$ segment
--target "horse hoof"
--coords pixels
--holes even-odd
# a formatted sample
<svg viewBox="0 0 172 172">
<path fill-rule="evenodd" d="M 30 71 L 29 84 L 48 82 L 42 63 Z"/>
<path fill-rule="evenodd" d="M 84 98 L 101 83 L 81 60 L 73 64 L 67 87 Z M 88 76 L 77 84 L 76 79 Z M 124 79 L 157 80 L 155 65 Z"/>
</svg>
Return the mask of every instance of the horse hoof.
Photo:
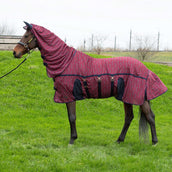
<svg viewBox="0 0 172 172">
<path fill-rule="evenodd" d="M 69 142 L 68 146 L 69 148 L 74 146 L 74 144 L 70 144 Z"/>
<path fill-rule="evenodd" d="M 125 142 L 123 141 L 118 139 L 117 141 L 116 139 L 116 143 L 120 144 L 121 142 Z"/>
<path fill-rule="evenodd" d="M 153 142 L 152 145 L 154 147 L 156 147 L 158 144 L 158 142 Z"/>
<path fill-rule="evenodd" d="M 157 145 L 158 141 L 152 141 L 152 145 L 155 145 L 153 146 Z"/>
<path fill-rule="evenodd" d="M 120 144 L 121 142 L 118 140 L 116 140 L 116 143 Z"/>
</svg>

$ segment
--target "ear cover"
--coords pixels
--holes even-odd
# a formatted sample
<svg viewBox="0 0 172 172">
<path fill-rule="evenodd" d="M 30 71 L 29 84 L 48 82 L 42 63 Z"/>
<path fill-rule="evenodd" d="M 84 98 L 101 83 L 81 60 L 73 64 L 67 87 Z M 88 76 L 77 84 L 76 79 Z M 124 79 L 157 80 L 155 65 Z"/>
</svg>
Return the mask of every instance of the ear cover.
<svg viewBox="0 0 172 172">
<path fill-rule="evenodd" d="M 32 25 L 24 21 L 24 23 L 27 25 L 23 28 L 25 29 L 30 30 L 32 29 Z"/>
</svg>

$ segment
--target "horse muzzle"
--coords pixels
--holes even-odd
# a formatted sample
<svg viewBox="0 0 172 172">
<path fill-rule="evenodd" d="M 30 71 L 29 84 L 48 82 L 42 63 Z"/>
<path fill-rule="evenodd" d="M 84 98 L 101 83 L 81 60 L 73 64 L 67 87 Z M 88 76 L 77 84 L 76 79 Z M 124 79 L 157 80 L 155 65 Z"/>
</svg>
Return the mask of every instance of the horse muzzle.
<svg viewBox="0 0 172 172">
<path fill-rule="evenodd" d="M 17 53 L 14 49 L 13 54 L 15 58 L 21 58 L 22 57 L 22 53 L 21 52 Z"/>
</svg>

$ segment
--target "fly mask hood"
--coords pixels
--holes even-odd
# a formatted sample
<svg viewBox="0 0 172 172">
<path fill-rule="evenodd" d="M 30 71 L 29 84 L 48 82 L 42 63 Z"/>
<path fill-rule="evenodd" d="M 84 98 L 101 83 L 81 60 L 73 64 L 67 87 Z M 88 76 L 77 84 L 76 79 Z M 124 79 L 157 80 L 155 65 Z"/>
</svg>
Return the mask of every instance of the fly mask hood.
<svg viewBox="0 0 172 172">
<path fill-rule="evenodd" d="M 68 45 L 57 36 L 53 33 L 47 29 L 41 26 L 35 25 L 36 24 L 31 24 L 31 31 L 34 35 L 36 37 L 39 49 L 41 53 L 41 57 L 43 58 L 44 64 L 46 67 L 48 76 L 53 78 L 61 74 L 67 67 L 70 63 L 73 57 L 73 53 L 76 51 L 71 47 L 67 46 Z"/>
</svg>

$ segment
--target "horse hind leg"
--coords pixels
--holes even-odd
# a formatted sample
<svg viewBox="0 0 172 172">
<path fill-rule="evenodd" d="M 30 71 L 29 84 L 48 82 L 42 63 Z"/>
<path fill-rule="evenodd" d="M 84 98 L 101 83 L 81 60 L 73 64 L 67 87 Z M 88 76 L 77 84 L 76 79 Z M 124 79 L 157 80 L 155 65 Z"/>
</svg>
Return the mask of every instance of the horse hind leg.
<svg viewBox="0 0 172 172">
<path fill-rule="evenodd" d="M 134 117 L 133 112 L 133 106 L 130 104 L 128 104 L 124 103 L 125 116 L 125 120 L 123 128 L 119 137 L 117 141 L 119 143 L 124 141 L 126 134 L 130 125 L 132 120 L 133 120 Z"/>
<path fill-rule="evenodd" d="M 140 106 L 141 114 L 141 115 L 145 115 L 146 119 L 150 126 L 151 130 L 152 140 L 152 144 L 156 144 L 158 141 L 156 133 L 155 122 L 155 116 L 151 109 L 150 105 L 148 101 L 146 101 L 143 103 L 144 104 Z M 144 119 L 145 118 L 140 118 L 140 121 Z"/>
</svg>

